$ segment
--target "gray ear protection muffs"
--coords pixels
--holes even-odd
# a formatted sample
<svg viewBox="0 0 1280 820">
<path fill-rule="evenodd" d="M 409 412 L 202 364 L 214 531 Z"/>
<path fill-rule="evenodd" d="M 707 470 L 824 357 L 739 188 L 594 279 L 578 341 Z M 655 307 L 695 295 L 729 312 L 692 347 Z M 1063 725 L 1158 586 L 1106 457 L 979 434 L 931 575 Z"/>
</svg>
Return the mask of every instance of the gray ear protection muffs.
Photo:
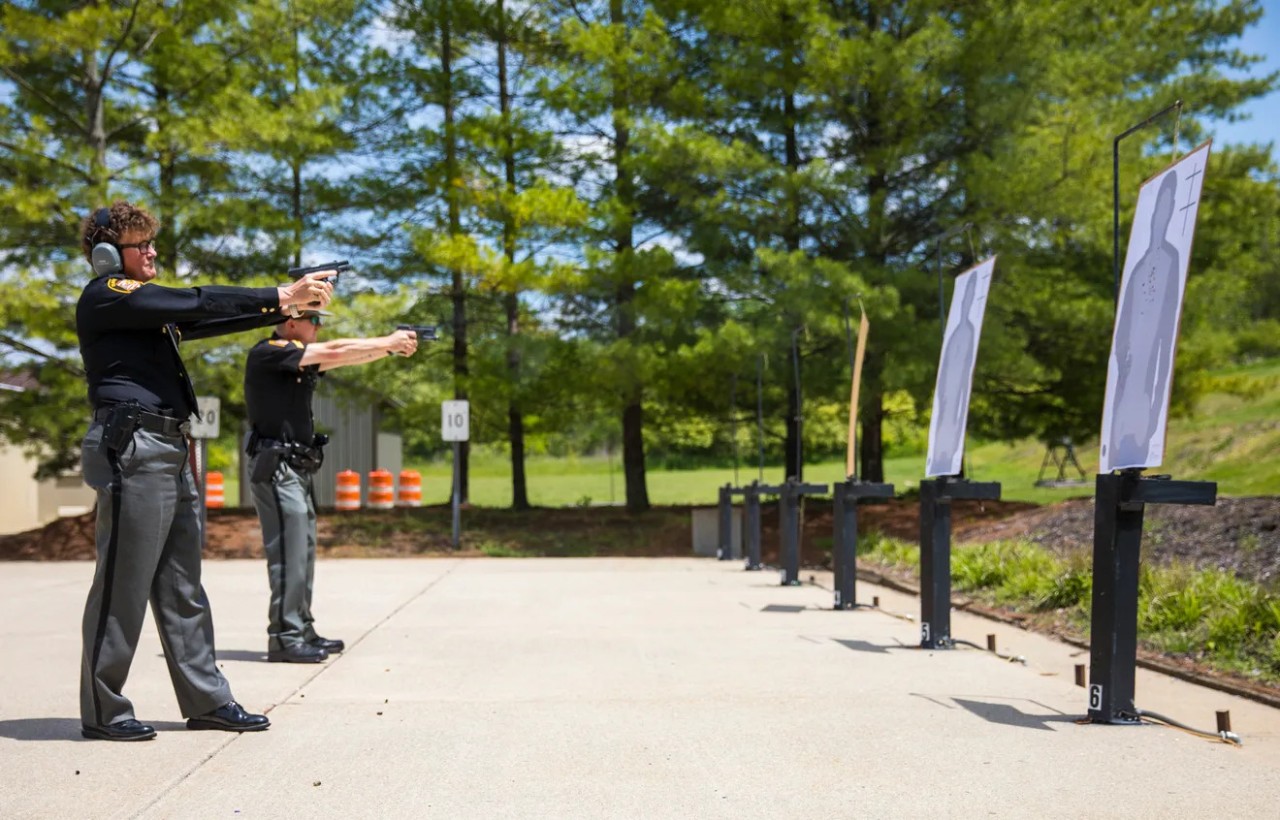
<svg viewBox="0 0 1280 820">
<path fill-rule="evenodd" d="M 112 244 L 108 242 L 98 242 L 91 250 L 90 259 L 91 265 L 96 275 L 101 276 L 120 272 L 123 268 L 119 250 Z M 94 221 L 98 235 L 105 233 L 111 235 L 115 232 L 111 231 L 110 212 L 107 208 L 99 208 L 94 215 Z"/>
</svg>

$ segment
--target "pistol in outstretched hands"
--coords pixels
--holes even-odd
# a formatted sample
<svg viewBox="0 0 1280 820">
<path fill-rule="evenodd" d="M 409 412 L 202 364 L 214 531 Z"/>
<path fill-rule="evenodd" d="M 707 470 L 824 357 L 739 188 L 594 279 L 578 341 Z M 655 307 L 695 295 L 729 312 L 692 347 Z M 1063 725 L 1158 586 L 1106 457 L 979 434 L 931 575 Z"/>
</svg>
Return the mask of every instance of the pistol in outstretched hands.
<svg viewBox="0 0 1280 820">
<path fill-rule="evenodd" d="M 288 268 L 288 275 L 294 278 L 298 278 L 307 274 L 328 271 L 334 271 L 334 275 L 329 279 L 330 283 L 336 287 L 338 283 L 341 273 L 348 271 L 350 268 L 350 264 L 348 260 L 343 260 L 323 264 L 310 266 Z"/>
<path fill-rule="evenodd" d="M 419 341 L 437 341 L 437 326 L 404 324 L 397 325 L 397 330 L 407 330 L 415 333 Z"/>
</svg>

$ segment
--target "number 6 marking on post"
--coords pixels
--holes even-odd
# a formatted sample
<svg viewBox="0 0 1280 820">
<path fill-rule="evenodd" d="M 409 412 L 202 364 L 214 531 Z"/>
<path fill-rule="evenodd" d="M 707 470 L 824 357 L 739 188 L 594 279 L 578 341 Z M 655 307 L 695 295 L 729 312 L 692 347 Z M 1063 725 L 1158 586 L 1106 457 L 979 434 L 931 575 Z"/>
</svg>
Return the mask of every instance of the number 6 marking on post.
<svg viewBox="0 0 1280 820">
<path fill-rule="evenodd" d="M 1103 693 L 1103 686 L 1100 684 L 1092 684 L 1089 689 L 1089 710 L 1100 710 L 1102 707 Z"/>
</svg>

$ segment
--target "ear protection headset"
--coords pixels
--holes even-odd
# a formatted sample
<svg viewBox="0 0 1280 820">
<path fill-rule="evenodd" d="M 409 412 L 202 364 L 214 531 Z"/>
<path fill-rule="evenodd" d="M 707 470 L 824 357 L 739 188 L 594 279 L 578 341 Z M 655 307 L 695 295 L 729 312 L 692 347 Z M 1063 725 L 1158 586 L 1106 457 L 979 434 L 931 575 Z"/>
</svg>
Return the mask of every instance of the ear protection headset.
<svg viewBox="0 0 1280 820">
<path fill-rule="evenodd" d="M 109 242 L 98 242 L 91 250 L 90 259 L 91 265 L 96 275 L 101 276 L 120 272 L 123 268 L 119 250 L 115 245 Z M 108 208 L 99 208 L 94 214 L 94 222 L 96 229 L 95 238 L 104 233 L 113 238 L 115 233 L 111 228 L 110 212 Z"/>
</svg>

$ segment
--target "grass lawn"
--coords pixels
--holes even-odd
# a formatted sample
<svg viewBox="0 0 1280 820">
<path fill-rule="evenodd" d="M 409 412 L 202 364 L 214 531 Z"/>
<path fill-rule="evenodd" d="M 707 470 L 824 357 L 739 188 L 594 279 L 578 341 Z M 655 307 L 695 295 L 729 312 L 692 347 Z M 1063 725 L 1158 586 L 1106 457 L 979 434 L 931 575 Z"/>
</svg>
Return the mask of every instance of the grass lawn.
<svg viewBox="0 0 1280 820">
<path fill-rule="evenodd" d="M 1227 389 L 1204 396 L 1192 417 L 1171 419 L 1164 464 L 1160 470 L 1183 480 L 1217 480 L 1221 495 L 1246 496 L 1280 494 L 1280 361 L 1271 360 L 1214 374 Z M 1035 486 L 1045 454 L 1044 445 L 1032 439 L 1014 443 L 971 443 L 966 458 L 967 475 L 974 480 L 1001 482 L 1004 499 L 1047 503 L 1090 494 L 1098 463 L 1097 440 L 1078 444 L 1075 452 L 1089 484 L 1082 486 L 1049 489 Z M 530 501 L 541 506 L 620 504 L 626 499 L 620 460 L 615 458 L 528 459 L 527 466 Z M 649 470 L 646 483 L 652 504 L 715 504 L 717 487 L 725 483 L 748 483 L 760 475 L 754 465 L 743 464 L 736 477 L 732 467 L 674 471 Z M 484 506 L 507 506 L 511 498 L 509 466 L 504 456 L 472 454 L 471 502 Z M 423 473 L 423 503 L 444 503 L 449 499 L 451 467 L 447 460 L 412 466 Z M 925 454 L 887 458 L 886 477 L 900 492 L 916 487 L 923 476 Z M 843 480 L 844 459 L 806 464 L 805 479 L 816 484 Z M 766 467 L 763 482 L 776 483 L 782 479 L 781 467 Z M 1045 477 L 1054 478 L 1057 470 L 1051 466 Z"/>
<path fill-rule="evenodd" d="M 1215 373 L 1224 390 L 1204 396 L 1193 417 L 1171 419 L 1164 466 L 1160 470 L 1180 479 L 1218 481 L 1220 495 L 1240 496 L 1280 494 L 1280 359 Z M 1035 487 L 1045 453 L 1043 443 L 1027 440 L 1014 443 L 971 443 L 966 458 L 967 475 L 974 480 L 1001 482 L 1004 499 L 1047 503 L 1090 494 L 1098 462 L 1097 440 L 1078 444 L 1076 454 L 1089 484 L 1063 488 Z M 626 491 L 619 457 L 530 458 L 526 461 L 530 500 L 536 506 L 623 505 Z M 732 467 L 674 471 L 651 469 L 646 473 L 650 502 L 661 505 L 714 505 L 717 487 L 726 483 L 745 484 L 759 477 L 754 465 L 742 464 L 736 475 Z M 471 458 L 471 503 L 481 506 L 508 507 L 512 496 L 507 456 L 476 451 Z M 445 504 L 450 497 L 451 465 L 448 459 L 405 466 L 423 473 L 423 504 Z M 886 459 L 886 478 L 901 492 L 917 487 L 924 474 L 924 453 Z M 805 479 L 816 484 L 843 480 L 843 458 L 806 464 Z M 766 467 L 762 480 L 767 484 L 778 483 L 783 476 L 781 467 Z M 229 506 L 238 503 L 238 482 L 227 480 L 225 494 Z M 1051 465 L 1047 477 L 1057 475 Z"/>
</svg>

